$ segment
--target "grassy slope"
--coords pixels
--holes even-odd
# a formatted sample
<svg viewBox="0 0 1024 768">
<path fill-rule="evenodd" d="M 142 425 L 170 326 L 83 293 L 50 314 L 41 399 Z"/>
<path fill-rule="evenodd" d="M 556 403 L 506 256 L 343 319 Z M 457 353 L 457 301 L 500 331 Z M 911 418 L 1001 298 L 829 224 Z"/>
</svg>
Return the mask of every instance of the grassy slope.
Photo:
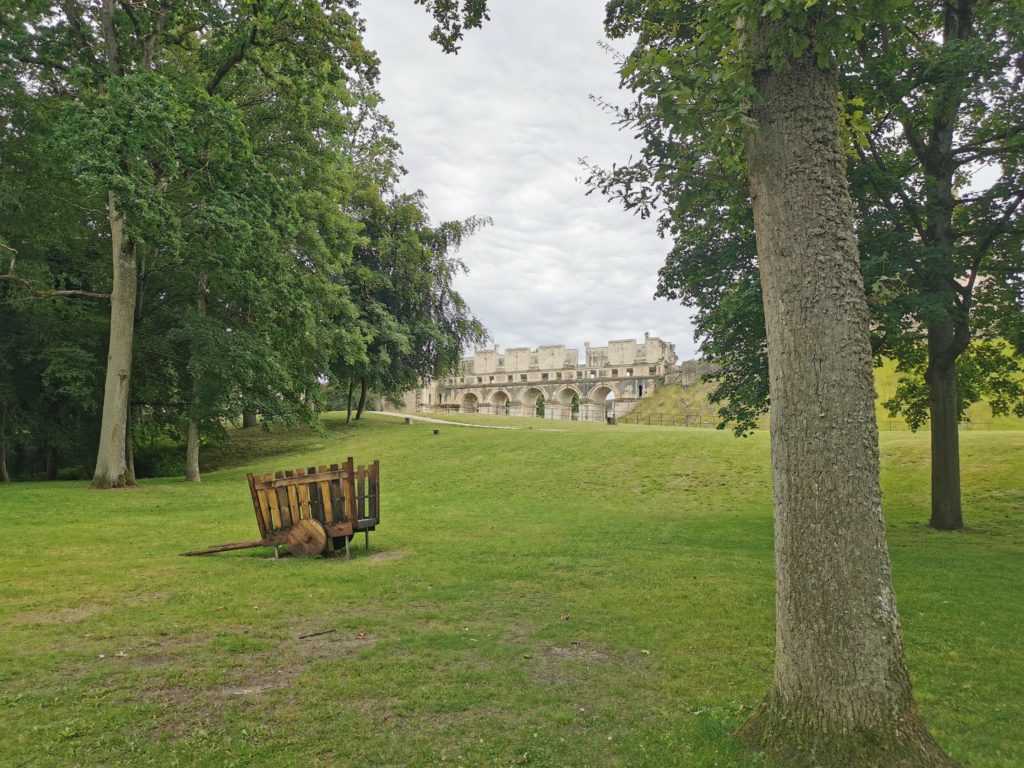
<svg viewBox="0 0 1024 768">
<path fill-rule="evenodd" d="M 131 492 L 91 492 L 79 483 L 39 483 L 0 487 L 0 698 L 5 718 L 4 765 L 414 766 L 744 766 L 728 735 L 769 686 L 773 643 L 772 532 L 765 433 L 738 441 L 725 432 L 575 424 L 502 431 L 421 425 L 374 418 L 349 430 L 334 421 L 325 435 L 247 433 L 243 450 L 221 452 L 221 463 L 244 454 L 249 464 L 212 473 L 196 488 L 174 480 L 152 481 Z M 947 749 L 976 768 L 1008 768 L 1024 764 L 1024 659 L 1020 631 L 1024 433 L 977 432 L 964 434 L 965 502 L 971 531 L 944 535 L 927 530 L 927 436 L 893 432 L 882 436 L 887 517 L 908 657 L 922 713 Z M 268 559 L 265 549 L 185 559 L 176 553 L 196 546 L 254 537 L 255 527 L 244 472 L 326 463 L 349 456 L 382 459 L 384 521 L 367 554 L 358 548 L 352 561 Z"/>
<path fill-rule="evenodd" d="M 689 386 L 673 385 L 660 388 L 638 404 L 629 418 L 639 417 L 641 422 L 649 416 L 653 419 L 653 423 L 663 420 L 666 425 L 672 417 L 682 422 L 685 417 L 702 419 L 707 425 L 718 425 L 717 407 L 707 401 L 707 395 L 714 386 L 704 383 Z M 881 431 L 907 430 L 906 421 L 900 416 L 892 417 L 882 404 L 895 394 L 898 378 L 894 361 L 889 360 L 881 367 L 875 369 L 876 401 L 876 414 Z M 993 416 L 986 401 L 973 404 L 967 411 L 968 420 L 962 424 L 961 430 L 1024 430 L 1024 420 L 1013 416 Z M 767 427 L 767 420 L 762 418 L 763 426 Z"/>
</svg>

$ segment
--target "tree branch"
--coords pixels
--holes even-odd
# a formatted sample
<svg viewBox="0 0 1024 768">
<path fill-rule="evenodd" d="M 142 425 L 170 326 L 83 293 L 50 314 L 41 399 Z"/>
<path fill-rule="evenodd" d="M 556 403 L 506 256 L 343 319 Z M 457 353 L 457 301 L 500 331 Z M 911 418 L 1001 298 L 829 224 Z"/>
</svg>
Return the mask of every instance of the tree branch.
<svg viewBox="0 0 1024 768">
<path fill-rule="evenodd" d="M 17 283 L 27 288 L 35 297 L 40 298 L 66 297 L 75 296 L 99 300 L 110 300 L 110 294 L 105 294 L 82 290 L 73 289 L 67 290 L 41 290 L 32 285 L 29 281 L 13 274 L 8 273 L 4 275 L 0 275 L 0 281 L 7 281 Z"/>
<path fill-rule="evenodd" d="M 228 59 L 223 62 L 207 85 L 206 90 L 209 95 L 213 96 L 216 92 L 222 80 L 231 70 L 245 59 L 248 49 L 256 44 L 257 27 L 254 20 L 253 26 L 249 36 Z"/>
<path fill-rule="evenodd" d="M 906 193 L 901 184 L 896 188 L 896 193 L 905 207 L 906 214 L 910 217 L 915 230 L 922 239 L 926 239 L 925 229 L 917 210 L 916 206 Z M 889 174 L 889 171 L 883 159 L 880 155 L 874 138 L 869 131 L 866 136 L 874 164 L 884 173 Z M 882 202 L 893 212 L 897 212 L 872 177 L 872 184 L 876 189 Z M 858 146 L 857 150 L 863 160 L 867 160 L 863 149 Z"/>
<path fill-rule="evenodd" d="M 103 0 L 101 19 L 104 39 L 106 60 L 111 73 L 119 78 L 123 73 L 119 62 L 117 36 L 113 18 L 113 0 Z"/>
<path fill-rule="evenodd" d="M 76 3 L 65 0 L 61 3 L 61 7 L 82 49 L 91 49 L 92 46 L 89 40 L 85 37 L 84 30 L 81 18 L 77 14 L 77 7 Z"/>
<path fill-rule="evenodd" d="M 992 146 L 992 142 L 1007 141 L 1019 135 L 1024 132 L 1024 125 L 1014 125 L 1006 130 L 983 139 L 963 145 L 953 150 L 952 154 L 958 158 L 958 164 L 961 165 L 1012 150 L 1002 146 Z"/>
<path fill-rule="evenodd" d="M 969 272 L 968 281 L 963 292 L 963 301 L 964 309 L 969 311 L 972 293 L 984 259 L 995 240 L 999 236 L 1007 232 L 1005 225 L 1009 223 L 1016 211 L 1024 200 L 1024 190 L 1022 190 L 1004 210 L 1002 215 L 989 232 L 983 241 L 979 244 Z"/>
</svg>

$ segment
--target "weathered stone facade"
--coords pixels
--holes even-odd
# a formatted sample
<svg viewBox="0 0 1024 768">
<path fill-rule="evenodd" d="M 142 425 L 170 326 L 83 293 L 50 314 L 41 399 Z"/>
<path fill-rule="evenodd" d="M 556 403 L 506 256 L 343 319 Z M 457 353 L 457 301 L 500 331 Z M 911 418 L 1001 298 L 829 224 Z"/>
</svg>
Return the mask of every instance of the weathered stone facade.
<svg viewBox="0 0 1024 768">
<path fill-rule="evenodd" d="M 531 349 L 527 347 L 481 350 L 463 360 L 460 375 L 441 381 L 435 381 L 406 395 L 405 409 L 409 412 L 437 409 L 517 415 L 536 415 L 541 403 L 545 418 L 578 418 L 586 420 L 604 420 L 610 413 L 625 414 L 643 397 L 662 384 L 677 360 L 674 345 L 646 333 L 642 343 L 632 339 L 611 341 L 604 348 L 586 345 L 582 364 L 578 349 L 568 349 L 563 345 L 549 345 Z"/>
</svg>

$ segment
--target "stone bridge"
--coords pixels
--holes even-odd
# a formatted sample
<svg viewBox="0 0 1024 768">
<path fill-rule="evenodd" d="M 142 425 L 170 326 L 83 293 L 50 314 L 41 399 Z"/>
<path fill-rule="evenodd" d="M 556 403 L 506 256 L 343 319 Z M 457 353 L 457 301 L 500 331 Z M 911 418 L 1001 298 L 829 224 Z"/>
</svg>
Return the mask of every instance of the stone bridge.
<svg viewBox="0 0 1024 768">
<path fill-rule="evenodd" d="M 545 418 L 565 419 L 604 420 L 607 414 L 625 415 L 641 399 L 663 383 L 676 361 L 673 345 L 646 334 L 643 342 L 623 340 L 609 342 L 607 347 L 593 348 L 586 344 L 584 362 L 580 364 L 578 351 L 561 345 L 542 346 L 536 349 L 512 348 L 502 353 L 498 349 L 477 351 L 474 356 L 464 359 L 459 374 L 445 380 L 431 382 L 406 397 L 406 409 L 474 412 L 536 416 L 542 411 Z"/>
</svg>

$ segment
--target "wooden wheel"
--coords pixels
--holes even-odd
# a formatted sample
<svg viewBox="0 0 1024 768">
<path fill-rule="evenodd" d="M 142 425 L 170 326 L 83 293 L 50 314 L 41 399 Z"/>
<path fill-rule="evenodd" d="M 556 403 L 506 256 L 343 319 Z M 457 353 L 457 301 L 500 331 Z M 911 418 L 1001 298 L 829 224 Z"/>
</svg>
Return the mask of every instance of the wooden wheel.
<svg viewBox="0 0 1024 768">
<path fill-rule="evenodd" d="M 325 550 L 327 543 L 327 534 L 322 524 L 316 520 L 307 518 L 299 521 L 291 527 L 287 535 L 287 544 L 290 553 L 298 557 L 312 557 L 320 554 Z"/>
</svg>

